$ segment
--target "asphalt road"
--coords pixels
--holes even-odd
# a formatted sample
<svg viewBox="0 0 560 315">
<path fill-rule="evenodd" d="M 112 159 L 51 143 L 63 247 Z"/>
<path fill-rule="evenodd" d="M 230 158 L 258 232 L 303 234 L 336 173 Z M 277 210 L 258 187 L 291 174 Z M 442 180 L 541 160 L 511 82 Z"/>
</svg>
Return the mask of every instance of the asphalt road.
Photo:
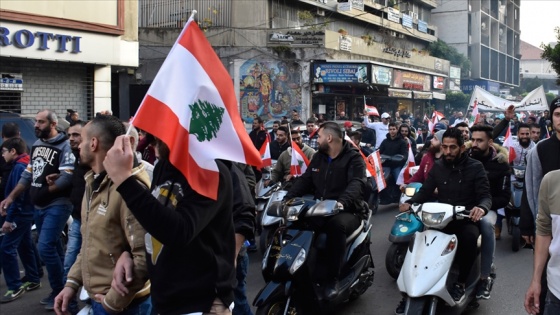
<svg viewBox="0 0 560 315">
<path fill-rule="evenodd" d="M 501 240 L 496 243 L 495 263 L 497 267 L 497 279 L 494 285 L 491 299 L 487 301 L 481 301 L 479 309 L 467 314 L 480 314 L 519 315 L 526 314 L 523 307 L 524 295 L 530 281 L 532 270 L 532 250 L 523 249 L 516 253 L 511 251 L 511 237 L 503 230 Z M 335 311 L 335 315 L 370 314 L 393 314 L 400 297 L 395 281 L 387 274 L 384 264 L 385 253 L 390 244 L 387 239 L 390 228 L 394 221 L 394 216 L 397 212 L 397 206 L 382 206 L 374 217 L 373 226 L 372 253 L 374 257 L 375 269 L 375 277 L 373 285 L 357 300 L 340 306 Z M 0 304 L 0 314 L 20 315 L 39 314 L 48 314 L 39 303 L 39 300 L 48 295 L 50 291 L 46 275 L 44 276 L 42 288 L 36 291 L 28 292 L 18 300 L 5 304 Z M 258 292 L 264 284 L 260 271 L 261 257 L 260 253 L 251 253 L 248 280 L 248 296 L 251 303 Z M 7 290 L 3 277 L 0 279 L 0 294 L 4 294 Z"/>
</svg>

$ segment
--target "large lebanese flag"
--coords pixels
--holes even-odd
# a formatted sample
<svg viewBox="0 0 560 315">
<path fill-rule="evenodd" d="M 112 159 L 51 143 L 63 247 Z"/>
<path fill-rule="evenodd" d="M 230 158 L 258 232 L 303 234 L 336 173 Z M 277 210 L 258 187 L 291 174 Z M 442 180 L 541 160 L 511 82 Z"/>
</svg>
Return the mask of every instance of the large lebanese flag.
<svg viewBox="0 0 560 315">
<path fill-rule="evenodd" d="M 291 153 L 292 158 L 291 159 L 290 174 L 293 176 L 301 176 L 306 171 L 308 164 L 309 166 L 309 161 L 305 155 L 296 143 L 292 140 L 291 147 Z"/>
<path fill-rule="evenodd" d="M 474 104 L 474 106 L 471 114 L 471 118 L 469 122 L 469 128 L 478 123 L 480 116 L 478 109 L 477 101 L 475 99 Z"/>
<path fill-rule="evenodd" d="M 359 146 L 355 144 L 347 134 L 346 133 L 344 139 L 355 147 L 358 151 L 362 157 L 365 163 L 366 167 L 366 178 L 375 177 L 375 170 L 373 166 L 368 159 L 363 153 Z"/>
<path fill-rule="evenodd" d="M 408 158 L 407 165 L 401 169 L 398 178 L 396 182 L 397 185 L 401 185 L 404 184 L 409 181 L 411 177 L 410 174 L 410 168 L 414 167 L 415 165 L 415 161 L 414 157 L 413 152 L 411 149 L 411 145 L 409 140 L 408 143 Z"/>
<path fill-rule="evenodd" d="M 131 123 L 135 126 L 152 134 L 166 143 L 170 150 L 170 161 L 186 178 L 190 185 L 197 193 L 212 199 L 217 200 L 219 180 L 218 168 L 214 159 L 224 159 L 239 162 L 259 167 L 262 163 L 260 154 L 253 145 L 244 127 L 237 109 L 237 101 L 231 77 L 214 51 L 195 21 L 191 17 L 161 67 Z"/>
<path fill-rule="evenodd" d="M 265 141 L 261 147 L 259 152 L 261 156 L 262 163 L 262 167 L 271 166 L 272 162 L 270 150 L 270 135 L 267 133 Z"/>
<path fill-rule="evenodd" d="M 387 185 L 384 176 L 380 154 L 379 149 L 368 156 L 368 160 L 370 164 L 374 166 L 375 178 L 378 190 L 378 192 L 380 192 L 387 187 Z"/>
<path fill-rule="evenodd" d="M 507 130 L 503 144 L 504 147 L 508 147 L 509 151 L 509 163 L 511 163 L 515 160 L 516 156 L 515 150 L 513 146 L 513 142 L 510 129 L 508 125 Z"/>
</svg>

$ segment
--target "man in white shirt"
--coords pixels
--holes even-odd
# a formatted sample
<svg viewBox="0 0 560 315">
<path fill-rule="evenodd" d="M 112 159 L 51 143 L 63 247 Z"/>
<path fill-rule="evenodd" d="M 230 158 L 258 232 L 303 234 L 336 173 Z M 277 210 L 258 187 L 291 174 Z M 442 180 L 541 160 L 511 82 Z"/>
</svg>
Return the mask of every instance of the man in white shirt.
<svg viewBox="0 0 560 315">
<path fill-rule="evenodd" d="M 363 121 L 366 126 L 371 129 L 375 130 L 376 138 L 376 148 L 380 148 L 379 147 L 384 139 L 386 139 L 386 135 L 388 134 L 389 130 L 388 124 L 390 123 L 390 116 L 388 113 L 384 112 L 381 116 L 381 122 L 372 122 L 374 123 L 369 122 L 368 116 L 366 111 L 364 111 L 364 119 Z"/>
</svg>

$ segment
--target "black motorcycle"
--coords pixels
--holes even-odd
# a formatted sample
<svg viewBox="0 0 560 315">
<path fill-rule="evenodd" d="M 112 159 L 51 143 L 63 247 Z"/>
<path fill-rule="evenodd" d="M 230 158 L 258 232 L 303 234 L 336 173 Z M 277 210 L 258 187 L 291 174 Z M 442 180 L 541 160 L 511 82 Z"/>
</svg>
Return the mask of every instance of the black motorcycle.
<svg viewBox="0 0 560 315">
<path fill-rule="evenodd" d="M 332 299 L 326 299 L 324 295 L 324 289 L 322 285 L 334 279 L 327 279 L 327 271 L 324 263 L 327 251 L 326 244 L 326 234 L 314 231 L 307 219 L 332 216 L 340 211 L 335 200 L 316 201 L 311 198 L 296 198 L 282 202 L 275 202 L 268 207 L 266 214 L 283 218 L 283 223 L 276 231 L 271 244 L 268 246 L 262 262 L 262 272 L 266 285 L 260 291 L 252 304 L 257 307 L 256 315 L 293 314 L 324 314 L 329 312 L 334 306 L 348 300 L 354 300 L 362 294 L 373 284 L 374 272 L 374 265 L 370 250 L 371 226 L 370 220 L 371 214 L 369 210 L 366 218 L 362 219 L 360 225 L 346 240 L 347 247 L 339 282 L 340 288 L 338 296 Z"/>
<path fill-rule="evenodd" d="M 523 191 L 524 185 L 525 172 L 526 166 L 512 166 L 513 174 L 515 179 L 511 183 L 511 196 L 509 204 L 506 206 L 505 210 L 508 232 L 512 237 L 512 251 L 517 252 L 520 248 L 522 240 L 519 224 L 520 220 L 520 213 L 521 199 Z"/>
</svg>

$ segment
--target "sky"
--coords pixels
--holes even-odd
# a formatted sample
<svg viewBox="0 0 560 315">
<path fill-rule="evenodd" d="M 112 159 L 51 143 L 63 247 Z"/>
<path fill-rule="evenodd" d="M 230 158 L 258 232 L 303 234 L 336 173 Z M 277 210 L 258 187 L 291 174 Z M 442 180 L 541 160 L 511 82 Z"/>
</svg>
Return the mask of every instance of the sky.
<svg viewBox="0 0 560 315">
<path fill-rule="evenodd" d="M 560 26 L 560 19 L 559 15 L 560 11 L 560 0 L 521 0 L 520 17 L 521 40 L 522 40 L 540 48 L 541 43 L 549 44 L 551 42 L 557 42 L 555 35 L 554 30 L 555 26 Z"/>
</svg>

